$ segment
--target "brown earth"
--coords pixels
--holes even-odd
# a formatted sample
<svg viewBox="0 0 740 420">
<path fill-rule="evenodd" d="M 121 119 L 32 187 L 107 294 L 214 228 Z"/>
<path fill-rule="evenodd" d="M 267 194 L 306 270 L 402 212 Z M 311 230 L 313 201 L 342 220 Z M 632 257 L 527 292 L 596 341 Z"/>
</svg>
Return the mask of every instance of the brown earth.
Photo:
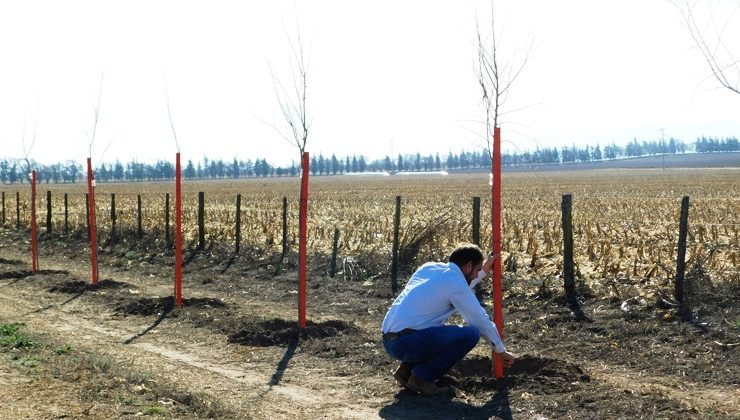
<svg viewBox="0 0 740 420">
<path fill-rule="evenodd" d="M 309 269 L 307 328 L 297 329 L 297 279 L 293 255 L 277 275 L 278 256 L 247 249 L 238 257 L 216 248 L 206 252 L 187 251 L 184 273 L 184 308 L 173 306 L 173 252 L 148 245 L 108 245 L 99 253 L 101 282 L 90 285 L 89 248 L 79 239 L 59 237 L 41 239 L 40 272 L 31 273 L 28 232 L 0 227 L 0 324 L 24 323 L 24 331 L 67 352 L 42 356 L 36 366 L 19 366 L 13 357 L 24 350 L 1 348 L 6 356 L 0 364 L 0 418 L 100 418 L 145 416 L 239 418 L 412 418 L 738 418 L 740 407 L 740 315 L 738 286 L 714 284 L 716 300 L 706 303 L 690 321 L 680 321 L 673 310 L 645 300 L 595 296 L 586 288 L 581 289 L 584 309 L 591 322 L 579 322 L 563 304 L 558 289 L 521 287 L 514 274 L 507 274 L 505 296 L 505 326 L 507 346 L 521 357 L 500 382 L 491 378 L 490 347 L 482 343 L 440 381 L 454 386 L 454 397 L 424 398 L 397 387 L 390 374 L 396 365 L 383 351 L 378 328 L 392 296 L 387 278 L 353 281 L 327 277 L 322 269 Z M 104 360 L 115 368 L 94 368 L 101 363 L 80 363 L 84 360 Z"/>
</svg>

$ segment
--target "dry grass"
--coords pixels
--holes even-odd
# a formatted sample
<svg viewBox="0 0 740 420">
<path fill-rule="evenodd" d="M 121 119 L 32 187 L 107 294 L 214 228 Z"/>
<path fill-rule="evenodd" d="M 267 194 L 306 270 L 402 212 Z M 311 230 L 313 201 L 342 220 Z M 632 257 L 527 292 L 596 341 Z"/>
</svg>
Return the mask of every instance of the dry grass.
<svg viewBox="0 0 740 420">
<path fill-rule="evenodd" d="M 88 350 L 76 349 L 48 337 L 39 334 L 19 323 L 8 323 L 0 325 L 0 357 L 4 356 L 14 361 L 13 365 L 25 375 L 33 377 L 50 389 L 59 388 L 59 398 L 68 398 L 79 399 L 82 406 L 103 402 L 109 409 L 119 414 L 133 411 L 145 414 L 156 414 L 160 416 L 190 418 L 199 417 L 212 418 L 229 417 L 229 413 L 216 401 L 180 389 L 174 385 L 160 380 L 153 380 L 152 375 L 133 369 L 121 362 Z"/>
<path fill-rule="evenodd" d="M 674 273 L 681 196 L 691 196 L 688 267 L 702 259 L 704 269 L 713 280 L 739 282 L 740 249 L 736 216 L 740 213 L 740 171 L 733 169 L 705 170 L 628 170 L 505 174 L 503 182 L 503 258 L 518 261 L 518 269 L 537 279 L 558 275 L 561 263 L 560 203 L 562 194 L 573 193 L 575 249 L 577 267 L 581 276 L 607 284 L 614 279 L 670 279 Z M 340 230 L 340 260 L 365 261 L 369 258 L 390 260 L 395 196 L 402 196 L 401 258 L 407 270 L 428 259 L 442 259 L 453 245 L 471 239 L 472 197 L 482 196 L 481 242 L 484 248 L 490 243 L 490 194 L 486 173 L 430 178 L 377 177 L 359 180 L 340 177 L 315 177 L 311 179 L 309 221 L 309 253 L 329 255 L 335 227 Z M 184 245 L 192 244 L 197 238 L 197 192 L 206 191 L 206 241 L 232 244 L 235 238 L 235 194 L 242 194 L 242 245 L 279 253 L 282 234 L 282 197 L 289 200 L 289 242 L 292 249 L 297 249 L 297 215 L 298 183 L 296 179 L 192 182 L 184 183 Z M 136 230 L 136 193 L 142 193 L 144 228 L 147 239 L 164 244 L 164 194 L 169 192 L 174 205 L 173 183 L 144 183 L 140 184 L 102 184 L 96 189 L 99 233 L 103 240 L 110 232 L 110 194 L 116 193 L 117 225 L 125 237 Z M 71 231 L 85 235 L 84 185 L 42 185 L 39 189 L 38 209 L 40 232 L 45 232 L 45 189 L 53 190 L 54 231 L 64 231 L 62 193 L 69 193 Z M 6 224 L 15 224 L 15 188 L 2 187 L 6 192 Z M 21 217 L 28 226 L 29 197 L 27 185 L 22 192 Z M 174 226 L 174 211 L 169 218 Z"/>
</svg>

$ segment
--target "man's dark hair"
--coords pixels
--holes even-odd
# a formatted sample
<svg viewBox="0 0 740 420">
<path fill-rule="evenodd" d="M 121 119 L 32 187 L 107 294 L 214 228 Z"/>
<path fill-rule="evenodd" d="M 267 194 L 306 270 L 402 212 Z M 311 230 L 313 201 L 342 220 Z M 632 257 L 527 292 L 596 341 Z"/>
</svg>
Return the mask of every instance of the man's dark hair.
<svg viewBox="0 0 740 420">
<path fill-rule="evenodd" d="M 457 265 L 462 268 L 466 264 L 472 261 L 475 266 L 483 261 L 483 254 L 481 250 L 477 245 L 469 243 L 464 243 L 457 246 L 452 252 L 449 257 L 449 262 L 455 263 Z"/>
</svg>

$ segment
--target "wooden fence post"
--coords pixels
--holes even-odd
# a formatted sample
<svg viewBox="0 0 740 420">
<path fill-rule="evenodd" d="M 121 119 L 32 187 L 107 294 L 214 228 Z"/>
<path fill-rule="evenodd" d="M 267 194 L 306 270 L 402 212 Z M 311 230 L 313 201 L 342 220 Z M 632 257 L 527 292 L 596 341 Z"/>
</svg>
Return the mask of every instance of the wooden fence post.
<svg viewBox="0 0 740 420">
<path fill-rule="evenodd" d="M 237 194 L 236 205 L 236 228 L 235 234 L 236 232 L 235 249 L 235 254 L 240 254 L 241 230 L 241 194 Z"/>
<path fill-rule="evenodd" d="M 480 197 L 475 196 L 477 197 L 473 197 L 472 227 L 472 241 L 475 245 L 480 246 Z M 479 302 L 483 303 L 484 296 L 483 295 L 483 288 L 480 283 L 475 287 L 475 294 L 479 301 Z"/>
<path fill-rule="evenodd" d="M 53 229 L 52 224 L 52 194 L 50 190 L 47 190 L 47 206 L 46 227 L 46 231 L 47 235 L 53 234 L 52 233 Z"/>
<path fill-rule="evenodd" d="M 171 245 L 170 228 L 170 194 L 166 192 L 165 201 L 165 235 L 166 243 L 168 247 Z"/>
<path fill-rule="evenodd" d="M 394 229 L 391 269 L 391 286 L 393 295 L 398 292 L 398 255 L 399 247 L 400 225 L 401 200 L 401 196 L 396 196 L 395 206 Z"/>
<path fill-rule="evenodd" d="M 140 240 L 141 239 L 143 235 L 142 224 L 142 203 L 141 196 L 139 193 L 137 196 L 137 221 L 138 225 L 137 236 Z"/>
<path fill-rule="evenodd" d="M 64 192 L 64 234 L 66 235 L 69 233 L 68 228 L 68 194 Z"/>
<path fill-rule="evenodd" d="M 205 217 L 204 210 L 204 192 L 198 192 L 198 216 L 199 238 L 199 243 L 198 247 L 201 251 L 205 249 L 205 230 L 204 221 Z"/>
<path fill-rule="evenodd" d="M 573 250 L 572 213 L 572 194 L 564 194 L 562 197 L 562 219 L 563 241 L 563 277 L 566 301 L 568 302 L 571 309 L 579 320 L 585 319 L 585 315 L 581 310 L 576 291 L 574 263 Z"/>
<path fill-rule="evenodd" d="M 3 190 L 2 195 L 2 225 L 4 225 L 6 220 L 5 201 L 5 193 Z"/>
<path fill-rule="evenodd" d="M 20 228 L 20 196 L 19 192 L 16 192 L 16 229 Z"/>
<path fill-rule="evenodd" d="M 110 236 L 111 240 L 115 238 L 116 232 L 116 216 L 115 197 L 115 193 L 111 193 L 111 210 L 110 214 L 111 220 L 111 232 Z"/>
<path fill-rule="evenodd" d="M 675 299 L 679 302 L 681 314 L 685 315 L 687 311 L 684 293 L 685 260 L 686 250 L 686 243 L 688 227 L 689 196 L 684 196 L 682 200 L 679 227 L 678 249 L 676 275 L 675 280 Z"/>
<path fill-rule="evenodd" d="M 288 208 L 288 202 L 287 197 L 283 196 L 283 202 L 282 219 L 283 223 L 282 236 L 282 256 L 284 257 L 288 250 Z"/>
<path fill-rule="evenodd" d="M 330 273 L 329 271 L 330 278 L 334 278 L 336 273 L 336 268 L 338 249 L 338 243 L 340 234 L 339 229 L 335 227 L 332 249 L 332 254 L 330 268 Z"/>
<path fill-rule="evenodd" d="M 480 246 L 480 197 L 474 197 L 473 200 L 472 230 L 472 242 L 476 245 Z"/>
<path fill-rule="evenodd" d="M 283 264 L 288 251 L 288 204 L 287 197 L 283 196 L 282 217 L 282 239 L 281 244 L 282 246 L 280 258 L 276 266 L 275 277 L 279 274 L 282 269 Z"/>
</svg>

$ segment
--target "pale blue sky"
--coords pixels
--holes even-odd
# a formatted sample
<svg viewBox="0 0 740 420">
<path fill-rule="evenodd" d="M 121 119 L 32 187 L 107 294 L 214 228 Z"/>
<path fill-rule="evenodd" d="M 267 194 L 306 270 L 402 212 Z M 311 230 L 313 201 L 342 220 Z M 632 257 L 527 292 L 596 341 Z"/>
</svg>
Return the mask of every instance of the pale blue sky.
<svg viewBox="0 0 740 420">
<path fill-rule="evenodd" d="M 444 153 L 482 145 L 480 94 L 474 72 L 476 12 L 483 21 L 490 14 L 488 1 L 355 1 L 351 0 L 295 1 L 45 1 L 0 2 L 0 138 L 4 157 L 23 157 L 23 136 L 29 145 L 36 126 L 36 142 L 29 156 L 43 162 L 71 159 L 85 160 L 102 70 L 103 82 L 99 124 L 92 152 L 94 161 L 174 159 L 175 148 L 166 111 L 163 76 L 167 78 L 171 110 L 184 159 L 265 157 L 276 164 L 285 164 L 298 153 L 263 121 L 282 124 L 267 63 L 271 62 L 279 78 L 288 81 L 289 34 L 295 34 L 297 15 L 305 45 L 310 51 L 308 107 L 313 123 L 307 148 L 311 153 L 364 154 L 372 159 L 394 153 Z M 525 109 L 504 116 L 501 126 L 506 145 L 529 149 L 541 146 L 623 143 L 633 138 L 657 139 L 662 133 L 692 142 L 697 135 L 740 136 L 740 96 L 718 86 L 686 30 L 676 7 L 664 0 L 591 1 L 587 0 L 523 0 L 496 2 L 502 62 L 517 64 L 533 45 L 525 70 L 512 88 L 505 110 Z M 731 21 L 724 34 L 729 48 L 740 56 L 740 14 L 736 0 L 701 2 L 717 9 L 715 25 Z"/>
</svg>

